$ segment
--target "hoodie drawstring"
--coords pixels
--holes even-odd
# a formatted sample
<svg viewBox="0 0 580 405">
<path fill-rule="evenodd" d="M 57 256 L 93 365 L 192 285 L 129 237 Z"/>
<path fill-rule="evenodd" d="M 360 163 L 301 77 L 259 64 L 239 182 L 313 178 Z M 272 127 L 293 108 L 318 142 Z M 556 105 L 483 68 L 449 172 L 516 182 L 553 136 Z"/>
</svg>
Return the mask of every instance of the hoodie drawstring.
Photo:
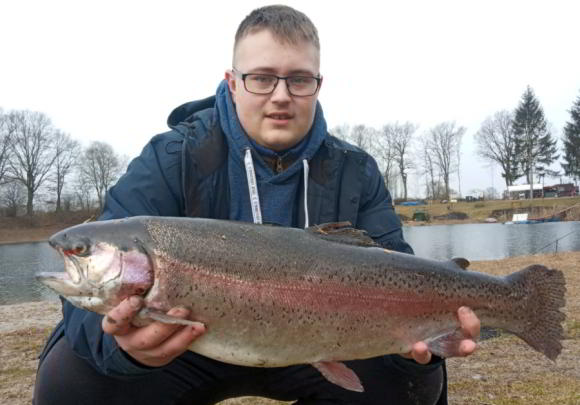
<svg viewBox="0 0 580 405">
<path fill-rule="evenodd" d="M 244 160 L 245 164 L 247 179 L 248 186 L 249 190 L 250 200 L 252 211 L 253 220 L 255 224 L 262 224 L 262 217 L 259 197 L 254 167 L 250 148 L 246 148 Z"/>
<path fill-rule="evenodd" d="M 254 166 L 250 148 L 246 148 L 244 159 L 249 193 L 253 219 L 255 224 L 262 224 L 262 216 L 256 178 Z M 305 228 L 309 228 L 308 197 L 308 188 L 309 166 L 307 159 L 303 159 L 304 187 L 304 200 Z"/>
<path fill-rule="evenodd" d="M 309 167 L 307 159 L 303 159 L 304 185 L 304 205 L 305 223 L 304 228 L 308 228 L 309 226 L 308 200 L 308 183 L 309 171 Z"/>
</svg>

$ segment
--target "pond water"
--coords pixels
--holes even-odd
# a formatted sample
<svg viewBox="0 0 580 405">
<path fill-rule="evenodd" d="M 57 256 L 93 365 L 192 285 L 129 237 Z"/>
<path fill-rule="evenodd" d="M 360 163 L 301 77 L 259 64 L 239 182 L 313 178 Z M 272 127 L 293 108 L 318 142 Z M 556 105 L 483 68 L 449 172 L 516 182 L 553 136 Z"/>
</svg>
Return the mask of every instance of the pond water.
<svg viewBox="0 0 580 405">
<path fill-rule="evenodd" d="M 469 260 L 492 260 L 501 258 L 559 251 L 580 251 L 580 222 L 576 221 L 558 222 L 520 225 L 488 224 L 469 224 L 449 225 L 415 226 L 404 228 L 404 236 L 414 249 L 416 255 L 434 259 L 445 260 L 455 257 L 463 257 Z"/>
<path fill-rule="evenodd" d="M 25 243 L 0 245 L 0 305 L 11 304 L 22 302 L 35 301 L 40 301 L 50 299 L 58 299 L 57 295 L 34 279 L 34 274 L 38 272 L 47 271 L 64 271 L 64 267 L 62 259 L 58 253 L 45 242 L 39 242 L 35 243 Z"/>
<path fill-rule="evenodd" d="M 479 224 L 420 226 L 404 227 L 405 237 L 413 247 L 418 256 L 442 260 L 446 260 L 455 257 L 464 257 L 470 260 L 488 260 L 539 253 L 547 253 L 557 251 L 580 251 L 580 222 L 561 222 L 527 225 Z M 57 296 L 34 279 L 34 274 L 43 271 L 63 271 L 63 263 L 61 257 L 46 242 L 0 245 L 0 305 L 31 301 L 56 300 Z"/>
</svg>

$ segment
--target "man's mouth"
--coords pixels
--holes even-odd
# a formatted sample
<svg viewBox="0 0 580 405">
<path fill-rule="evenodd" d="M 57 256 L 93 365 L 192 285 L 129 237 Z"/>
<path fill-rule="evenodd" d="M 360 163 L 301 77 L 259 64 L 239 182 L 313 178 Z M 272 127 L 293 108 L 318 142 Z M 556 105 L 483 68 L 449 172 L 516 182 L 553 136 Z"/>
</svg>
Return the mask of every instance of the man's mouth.
<svg viewBox="0 0 580 405">
<path fill-rule="evenodd" d="M 292 115 L 285 113 L 271 113 L 273 114 L 268 114 L 267 117 L 271 119 L 278 120 L 282 121 L 291 119 L 292 117 Z"/>
</svg>

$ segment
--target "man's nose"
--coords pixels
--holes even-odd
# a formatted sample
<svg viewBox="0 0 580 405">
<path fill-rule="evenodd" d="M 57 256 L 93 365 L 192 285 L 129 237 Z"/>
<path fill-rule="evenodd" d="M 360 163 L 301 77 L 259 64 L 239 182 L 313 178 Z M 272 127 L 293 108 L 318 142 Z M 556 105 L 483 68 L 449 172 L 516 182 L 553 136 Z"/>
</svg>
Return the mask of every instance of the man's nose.
<svg viewBox="0 0 580 405">
<path fill-rule="evenodd" d="M 277 84 L 272 93 L 271 97 L 272 101 L 288 101 L 291 99 L 291 95 L 288 89 L 288 86 L 286 80 L 280 79 Z"/>
</svg>

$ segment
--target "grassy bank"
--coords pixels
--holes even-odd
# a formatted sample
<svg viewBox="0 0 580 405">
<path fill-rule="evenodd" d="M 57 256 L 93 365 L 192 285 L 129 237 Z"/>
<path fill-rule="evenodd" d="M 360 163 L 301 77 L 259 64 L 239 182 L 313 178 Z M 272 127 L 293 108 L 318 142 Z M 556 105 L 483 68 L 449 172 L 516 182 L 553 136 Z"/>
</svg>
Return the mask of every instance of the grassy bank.
<svg viewBox="0 0 580 405">
<path fill-rule="evenodd" d="M 408 206 L 396 205 L 395 210 L 404 220 L 411 220 L 415 211 L 423 211 L 429 214 L 432 223 L 464 223 L 483 222 L 488 218 L 494 218 L 499 222 L 503 222 L 512 220 L 512 215 L 516 213 L 529 213 L 530 217 L 541 217 L 550 216 L 570 208 L 566 213 L 566 220 L 580 220 L 580 197 L 566 197 L 564 198 L 551 198 L 528 200 L 497 200 L 466 202 L 448 203 L 444 204 L 437 202 L 429 202 L 425 205 L 419 206 Z M 437 217 L 455 217 L 464 215 L 452 215 L 457 213 L 465 214 L 466 219 L 461 220 L 453 219 L 434 219 Z"/>
<path fill-rule="evenodd" d="M 472 262 L 471 269 L 497 275 L 508 274 L 535 263 L 543 264 L 563 271 L 567 281 L 565 335 L 562 353 L 556 362 L 552 362 L 530 348 L 518 338 L 508 335 L 482 342 L 477 352 L 466 359 L 448 359 L 450 405 L 580 405 L 580 266 L 580 252 L 563 252 L 557 254 L 526 256 L 493 261 Z M 0 403 L 18 405 L 30 404 L 38 354 L 53 325 L 59 317 L 59 304 L 55 303 L 33 303 L 5 306 L 0 306 Z M 280 405 L 284 403 L 265 399 L 245 397 L 225 401 L 220 405 Z"/>
<path fill-rule="evenodd" d="M 80 212 L 44 213 L 38 213 L 32 216 L 8 217 L 0 217 L 0 243 L 13 243 L 42 241 L 47 240 L 52 234 L 70 226 L 75 225 L 96 217 L 96 213 L 88 213 L 84 211 Z"/>
</svg>

